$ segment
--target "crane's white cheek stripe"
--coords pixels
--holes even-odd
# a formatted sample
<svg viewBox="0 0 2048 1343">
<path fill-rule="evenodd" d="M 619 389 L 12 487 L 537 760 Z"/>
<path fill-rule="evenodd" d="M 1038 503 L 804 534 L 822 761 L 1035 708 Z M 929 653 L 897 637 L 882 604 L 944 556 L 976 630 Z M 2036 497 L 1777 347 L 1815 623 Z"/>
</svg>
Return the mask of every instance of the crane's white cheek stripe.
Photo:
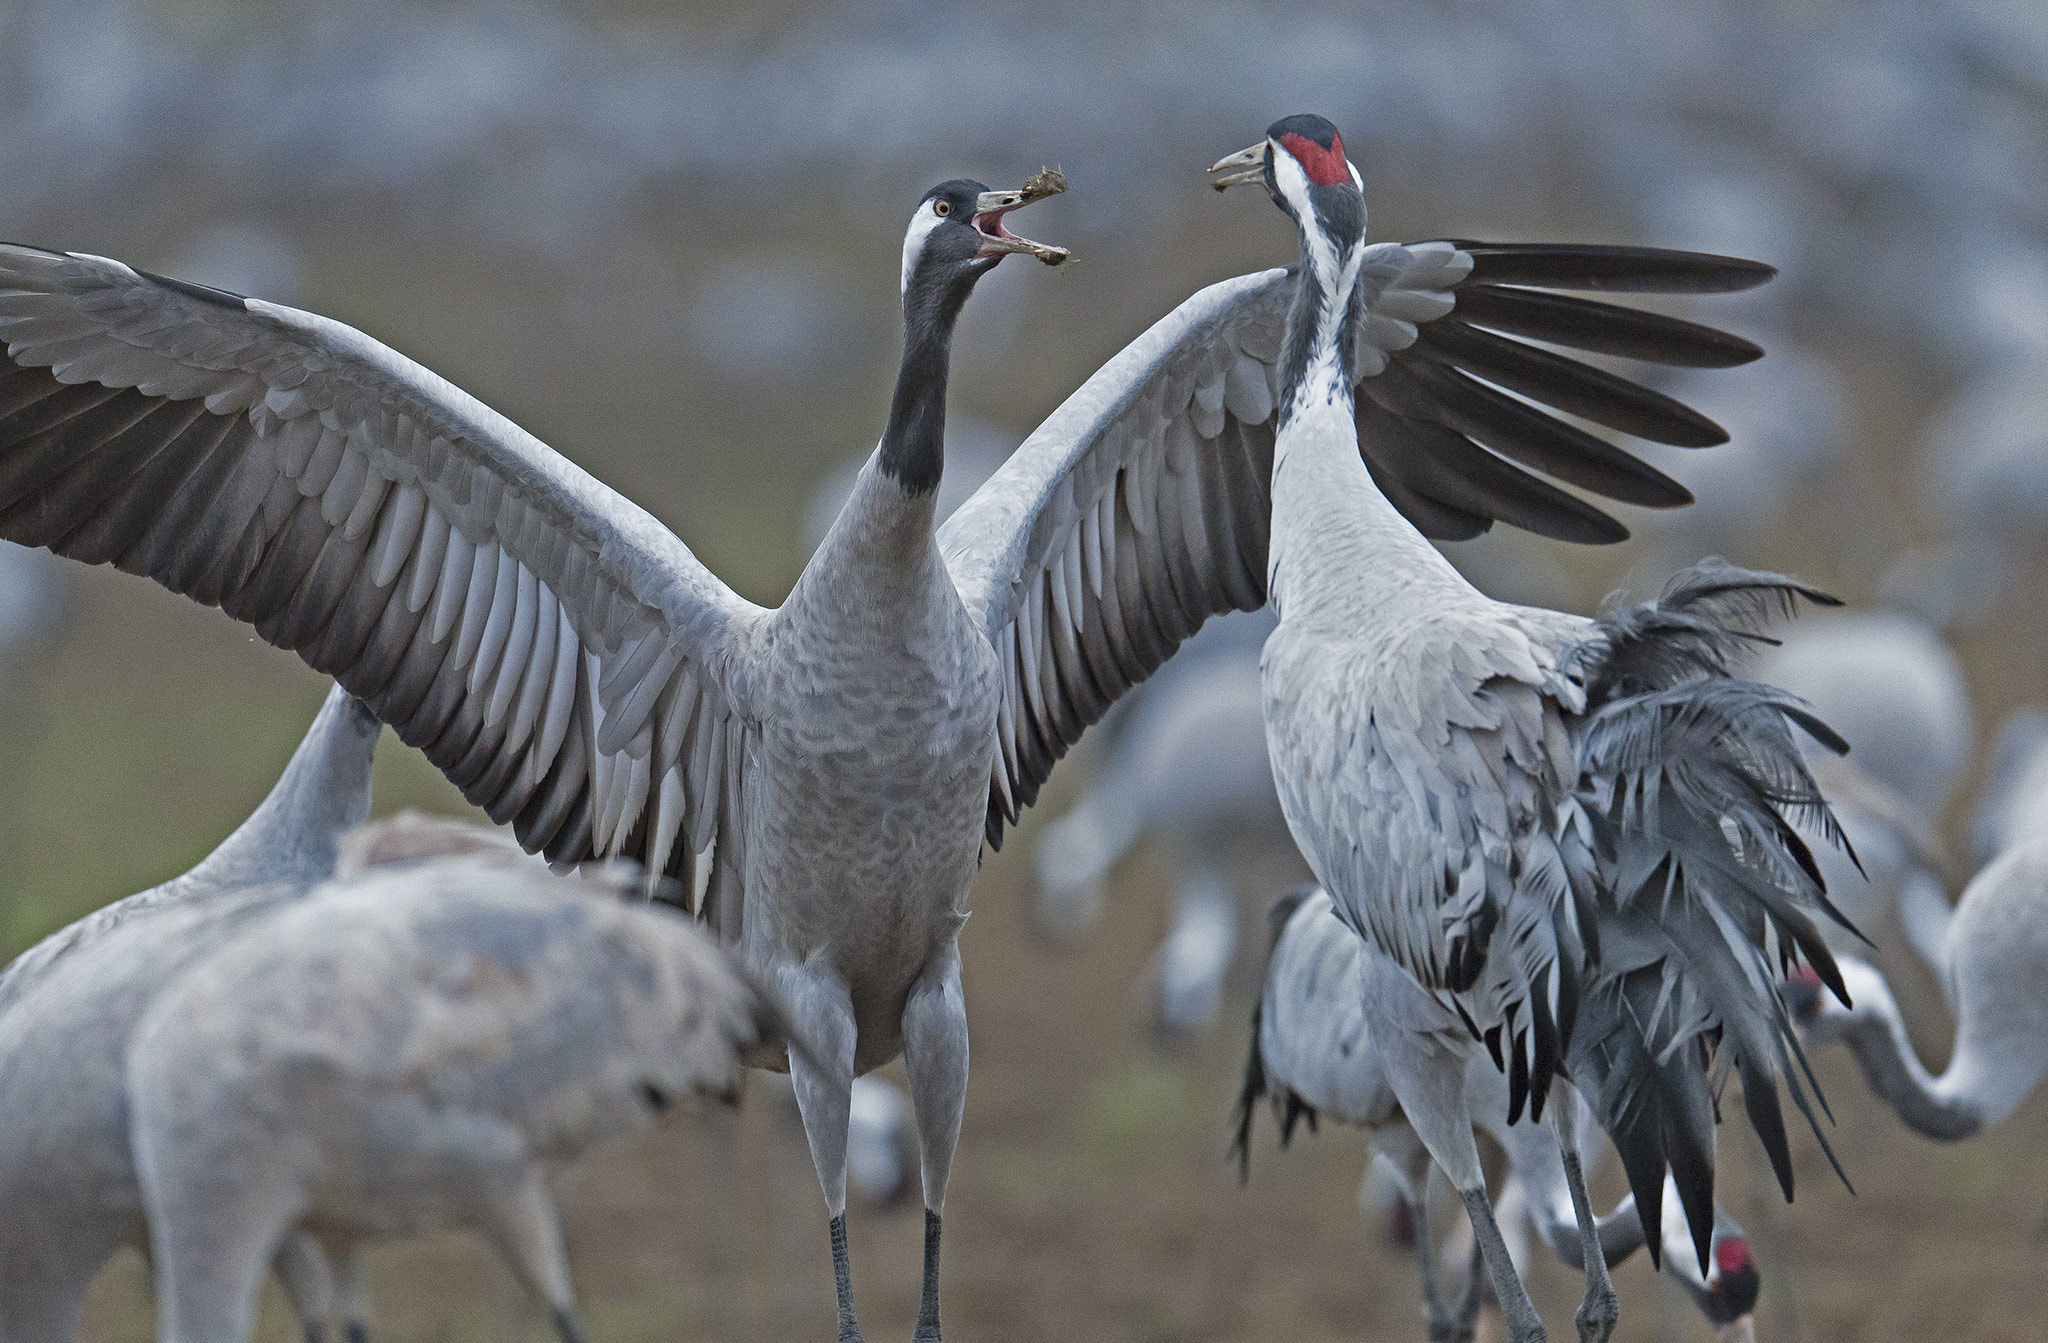
<svg viewBox="0 0 2048 1343">
<path fill-rule="evenodd" d="M 918 259 L 929 236 L 943 221 L 927 204 L 914 215 L 906 232 L 903 251 L 901 282 L 901 291 L 906 292 Z"/>
</svg>

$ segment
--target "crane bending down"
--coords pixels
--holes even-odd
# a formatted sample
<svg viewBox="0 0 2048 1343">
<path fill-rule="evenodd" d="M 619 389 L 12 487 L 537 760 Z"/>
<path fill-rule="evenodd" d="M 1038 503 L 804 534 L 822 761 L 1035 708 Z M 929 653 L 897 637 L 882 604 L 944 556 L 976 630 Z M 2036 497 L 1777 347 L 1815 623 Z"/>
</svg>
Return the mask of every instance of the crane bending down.
<svg viewBox="0 0 2048 1343">
<path fill-rule="evenodd" d="M 1832 824 L 1794 740 L 1794 724 L 1839 750 L 1839 738 L 1783 695 L 1725 674 L 1753 624 L 1810 589 L 1712 562 L 1676 578 L 1660 601 L 1595 620 L 1493 602 L 1472 588 L 1396 509 L 1359 456 L 1382 419 L 1354 394 L 1359 363 L 1381 359 L 1350 322 L 1402 275 L 1408 249 L 1367 246 L 1361 182 L 1328 120 L 1302 115 L 1276 123 L 1261 142 L 1214 165 L 1218 187 L 1259 181 L 1299 230 L 1300 259 L 1285 343 L 1272 487 L 1270 594 L 1280 619 L 1262 661 L 1269 749 L 1283 810 L 1308 862 L 1347 923 L 1374 947 L 1363 989 L 1409 1121 L 1463 1198 L 1516 1343 L 1545 1336 L 1491 1216 L 1463 1092 L 1467 1058 L 1482 1041 L 1510 1078 L 1510 1120 L 1527 1100 L 1538 1112 L 1561 1070 L 1584 1095 L 1620 1150 L 1645 1228 L 1658 1225 L 1666 1170 L 1675 1176 L 1703 1269 L 1711 1236 L 1713 1115 L 1707 1054 L 1720 1049 L 1742 1077 L 1746 1107 L 1789 1197 L 1791 1169 L 1777 1093 L 1781 1078 L 1808 1110 L 1771 957 L 1804 956 L 1845 997 L 1810 911 L 1834 912 L 1786 810 Z M 1612 1290 L 1595 1255 L 1579 1320 L 1581 1339 L 1605 1339 L 1617 1315 Z M 1591 1235 L 1591 1213 L 1570 1137 L 1575 1105 L 1553 1110 L 1580 1224 Z M 1729 286 L 1757 278 L 1730 262 L 1718 274 Z"/>
<path fill-rule="evenodd" d="M 1250 1056 L 1237 1110 L 1234 1149 L 1248 1174 L 1251 1129 L 1259 1101 L 1271 1100 L 1285 1146 L 1300 1121 L 1327 1117 L 1371 1130 L 1374 1150 L 1387 1157 L 1416 1216 L 1423 1293 L 1432 1343 L 1470 1343 L 1476 1318 L 1480 1264 L 1475 1262 L 1462 1302 L 1453 1306 L 1437 1283 L 1436 1247 L 1429 1225 L 1426 1184 L 1432 1160 L 1391 1081 L 1390 1070 L 1405 1061 L 1384 1047 L 1390 1032 L 1374 1029 L 1360 985 L 1373 951 L 1338 915 L 1327 892 L 1307 887 L 1282 898 L 1268 911 L 1274 937 L 1261 994 L 1253 1012 Z M 1508 1178 L 1520 1181 L 1538 1237 L 1571 1269 L 1583 1268 L 1582 1244 L 1563 1153 L 1583 1165 L 1598 1157 L 1600 1139 L 1577 1096 L 1576 1145 L 1561 1149 L 1526 1112 L 1510 1123 L 1507 1081 L 1491 1060 L 1480 1054 L 1468 1058 L 1464 1088 L 1470 1123 L 1506 1157 Z M 1754 1337 L 1752 1313 L 1762 1281 L 1739 1225 L 1716 1205 L 1711 1263 L 1703 1273 L 1694 1273 L 1689 1231 L 1673 1199 L 1658 1231 L 1666 1270 L 1678 1278 L 1723 1343 L 1746 1343 Z M 1603 1268 L 1619 1264 L 1646 1241 L 1631 1195 L 1595 1225 Z"/>
<path fill-rule="evenodd" d="M 2004 1121 L 2034 1091 L 2048 1065 L 2048 953 L 2048 840 L 2034 835 L 2003 852 L 1972 879 L 1942 931 L 1938 971 L 1956 1026 L 1947 1069 L 1938 1077 L 1926 1070 L 1908 1036 L 1899 1008 L 1882 974 L 1869 964 L 1844 956 L 1840 968 L 1853 996 L 1853 1009 L 1825 1000 L 1809 976 L 1797 976 L 1787 988 L 1809 1044 L 1844 1043 L 1855 1056 L 1870 1087 L 1915 1131 L 1942 1142 L 1972 1137 Z"/>
<path fill-rule="evenodd" d="M 570 880 L 491 854 L 408 862 L 330 884 L 237 933 L 181 974 L 144 1013 L 125 1060 L 134 1156 L 146 1203 L 163 1343 L 247 1343 L 263 1271 L 287 1236 L 300 1229 L 346 1259 L 367 1242 L 454 1226 L 486 1233 L 526 1288 L 550 1309 L 562 1343 L 582 1343 L 553 1191 L 582 1158 L 640 1132 L 684 1096 L 737 1094 L 742 1051 L 786 1041 L 780 1010 L 702 931 L 673 910 L 614 899 L 642 886 L 636 869 Z"/>
<path fill-rule="evenodd" d="M 936 534 L 950 334 L 976 281 L 1007 254 L 1063 255 L 1011 235 L 1003 218 L 1036 195 L 950 181 L 917 205 L 903 247 L 904 350 L 887 427 L 836 523 L 779 609 L 742 601 L 656 520 L 481 403 L 360 332 L 320 316 L 148 274 L 106 258 L 0 245 L 0 536 L 143 574 L 245 622 L 345 685 L 525 845 L 559 863 L 623 855 L 689 889 L 700 857 L 710 865 L 703 915 L 783 999 L 819 1059 L 790 1065 L 831 1221 L 841 1339 L 858 1338 L 844 1234 L 844 1149 L 851 1078 L 904 1053 L 917 1112 L 927 1221 L 919 1340 L 937 1340 L 940 1215 L 968 1077 L 957 937 L 982 840 L 995 844 L 1085 728 L 1214 613 L 1264 604 L 1281 351 L 1297 284 L 1280 268 L 1210 285 L 1099 369 Z M 1760 280 L 1769 268 L 1665 252 L 1437 242 L 1381 250 L 1374 295 L 1350 314 L 1376 433 L 1362 446 L 1398 504 L 1434 536 L 1472 536 L 1498 519 L 1570 541 L 1620 540 L 1620 523 L 1506 458 L 1629 502 L 1675 507 L 1690 496 L 1618 448 L 1542 411 L 1533 400 L 1649 438 L 1706 446 L 1726 439 L 1710 421 L 1634 384 L 1511 336 L 1709 367 L 1756 357 L 1750 343 L 1685 322 L 1539 291 L 1550 285 L 1651 278 L 1650 288 L 1726 287 Z"/>
<path fill-rule="evenodd" d="M 161 885 L 111 904 L 41 941 L 0 972 L 0 1208 L 0 1343 L 47 1343 L 72 1337 L 87 1288 L 107 1259 L 120 1247 L 146 1248 L 147 1230 L 130 1149 L 124 1063 L 128 1043 L 144 1010 L 170 980 L 235 929 L 264 916 L 334 875 L 343 834 L 369 815 L 371 765 L 381 725 L 363 706 L 336 687 L 274 787 L 252 815 L 192 870 Z M 327 1273 L 314 1247 L 294 1241 L 279 1259 L 279 1273 L 309 1327 L 324 1315 Z M 354 1282 L 353 1264 L 341 1264 L 344 1280 Z"/>
</svg>

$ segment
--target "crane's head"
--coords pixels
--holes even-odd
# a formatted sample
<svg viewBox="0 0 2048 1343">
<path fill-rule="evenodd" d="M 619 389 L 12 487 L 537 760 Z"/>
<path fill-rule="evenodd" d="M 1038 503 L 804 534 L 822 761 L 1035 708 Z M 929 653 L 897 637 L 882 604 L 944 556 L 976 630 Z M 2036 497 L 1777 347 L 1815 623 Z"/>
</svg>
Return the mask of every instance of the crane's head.
<svg viewBox="0 0 2048 1343">
<path fill-rule="evenodd" d="M 1315 114 L 1297 114 L 1275 122 L 1260 142 L 1216 162 L 1209 170 L 1212 184 L 1219 192 L 1240 184 L 1263 183 L 1274 202 L 1296 222 L 1305 236 L 1326 239 L 1338 253 L 1348 250 L 1364 238 L 1365 212 L 1361 178 L 1346 156 L 1337 128 L 1327 119 Z"/>
<path fill-rule="evenodd" d="M 907 301 L 914 290 L 963 293 L 1010 254 L 1031 255 L 1048 265 L 1059 265 L 1068 259 L 1069 251 L 1020 237 L 1008 229 L 1004 216 L 1035 201 L 1065 190 L 1065 179 L 1055 170 L 1043 170 L 1018 189 L 997 192 L 971 179 L 954 179 L 932 188 L 920 201 L 907 228 L 903 247 L 902 290 Z"/>
<path fill-rule="evenodd" d="M 1694 1291 L 1699 1308 L 1716 1330 L 1717 1343 L 1754 1343 L 1753 1313 L 1760 1294 L 1761 1275 L 1745 1239 L 1739 1235 L 1717 1240 L 1713 1252 L 1713 1262 L 1703 1291 Z"/>
</svg>

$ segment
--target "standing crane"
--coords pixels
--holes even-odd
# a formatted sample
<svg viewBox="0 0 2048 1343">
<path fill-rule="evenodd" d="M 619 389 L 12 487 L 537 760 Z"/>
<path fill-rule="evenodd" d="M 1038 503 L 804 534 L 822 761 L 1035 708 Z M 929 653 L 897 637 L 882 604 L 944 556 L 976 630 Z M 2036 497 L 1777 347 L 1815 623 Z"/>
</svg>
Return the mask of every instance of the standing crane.
<svg viewBox="0 0 2048 1343">
<path fill-rule="evenodd" d="M 1338 915 L 1327 892 L 1307 887 L 1280 898 L 1268 912 L 1273 935 L 1262 991 L 1253 1012 L 1250 1055 L 1236 1116 L 1235 1151 L 1248 1175 L 1251 1130 L 1259 1101 L 1271 1100 L 1285 1146 L 1300 1122 L 1331 1118 L 1370 1130 L 1375 1151 L 1385 1157 L 1416 1217 L 1423 1295 L 1432 1343 L 1471 1343 L 1480 1295 L 1476 1260 L 1462 1301 L 1451 1303 L 1437 1283 L 1436 1243 L 1430 1229 L 1426 1183 L 1433 1161 L 1401 1107 L 1358 985 L 1370 950 Z M 1582 1243 L 1562 1156 L 1533 1115 L 1508 1122 L 1508 1084 L 1501 1072 L 1482 1052 L 1468 1059 L 1464 1093 L 1474 1128 L 1507 1160 L 1506 1178 L 1519 1183 L 1538 1237 L 1571 1269 L 1583 1268 Z M 1679 1280 L 1723 1343 L 1748 1343 L 1753 1337 L 1753 1311 L 1762 1280 L 1741 1227 L 1716 1205 L 1711 1265 L 1694 1275 L 1687 1227 L 1674 1198 L 1669 1198 L 1659 1231 L 1665 1269 Z M 1596 1223 L 1597 1247 L 1607 1268 L 1622 1262 L 1646 1241 L 1631 1195 Z M 1577 1159 L 1587 1165 L 1598 1157 L 1600 1138 L 1584 1113 Z"/>
<path fill-rule="evenodd" d="M 1366 242 L 1362 183 L 1326 118 L 1296 115 L 1213 167 L 1217 187 L 1259 182 L 1296 226 L 1301 250 L 1284 342 L 1272 484 L 1270 595 L 1280 620 L 1262 660 L 1269 749 L 1283 810 L 1311 868 L 1370 951 L 1359 987 L 1409 1124 L 1460 1193 L 1515 1343 L 1545 1337 L 1491 1213 L 1463 1086 L 1469 1057 L 1483 1046 L 1509 1077 L 1511 1121 L 1527 1102 L 1539 1115 L 1553 1085 L 1582 1092 L 1621 1153 L 1645 1228 L 1659 1224 L 1666 1171 L 1675 1176 L 1703 1269 L 1711 1240 L 1713 1111 L 1706 1054 L 1725 1050 L 1787 1196 L 1792 1172 L 1777 1094 L 1781 1078 L 1807 1110 L 1769 950 L 1800 951 L 1846 997 L 1809 910 L 1832 912 L 1804 842 L 1793 836 L 1785 811 L 1824 817 L 1827 808 L 1794 743 L 1795 726 L 1839 749 L 1839 738 L 1784 695 L 1726 676 L 1752 624 L 1811 589 L 1715 563 L 1679 575 L 1659 601 L 1592 619 L 1494 602 L 1472 588 L 1401 512 L 1359 453 L 1387 431 L 1370 388 L 1391 377 L 1397 401 L 1417 380 L 1395 374 L 1387 346 L 1427 347 L 1414 327 L 1374 329 L 1375 312 L 1396 295 L 1393 317 L 1444 306 L 1411 301 L 1415 274 L 1477 266 L 1476 258 Z M 1578 287 L 1741 288 L 1768 275 L 1752 263 L 1607 255 L 1597 264 L 1550 257 L 1519 272 Z M 1589 383 L 1471 337 L 1512 390 L 1571 398 Z M 1549 1109 L 1583 1235 L 1594 1228 L 1574 1140 L 1578 1108 L 1569 1097 Z M 1581 1340 L 1605 1340 L 1619 1312 L 1600 1255 L 1589 1255 Z M 1585 333 L 1608 314 L 1595 304 L 1562 329 L 1593 349 L 1627 345 Z M 1643 423 L 1677 415 L 1638 398 Z M 1679 332 L 1670 340 L 1712 352 L 1716 341 Z"/>
<path fill-rule="evenodd" d="M 141 1014 L 174 976 L 239 926 L 261 917 L 334 875 L 345 832 L 369 816 L 372 761 L 381 726 L 362 704 L 336 687 L 273 788 L 251 816 L 193 869 L 161 885 L 110 904 L 32 946 L 0 973 L 0 1204 L 9 1211 L 0 1221 L 0 1342 L 35 1343 L 72 1337 L 89 1283 L 116 1249 L 147 1247 L 141 1196 L 129 1145 L 124 1056 Z M 279 1260 L 280 1275 L 309 1325 L 319 1318 L 327 1273 L 315 1247 L 293 1241 Z"/>
<path fill-rule="evenodd" d="M 904 1054 L 920 1133 L 926 1228 L 919 1343 L 938 1340 L 940 1214 L 964 1100 L 968 1046 L 956 940 L 982 841 L 995 846 L 1084 730 L 1213 614 L 1265 604 L 1281 355 L 1297 282 L 1281 268 L 1214 284 L 1161 320 L 1091 377 L 936 531 L 950 333 L 977 280 L 1007 255 L 1065 256 L 1009 232 L 1006 215 L 1065 184 L 1044 176 L 1011 193 L 954 180 L 925 194 L 903 246 L 904 348 L 887 427 L 843 510 L 783 605 L 771 611 L 738 598 L 659 522 L 472 397 L 361 332 L 317 315 L 145 273 L 107 258 L 0 245 L 0 536 L 140 573 L 241 620 L 347 686 L 489 815 L 556 864 L 623 856 L 691 891 L 700 860 L 710 869 L 701 914 L 785 1002 L 814 1059 L 755 1058 L 791 1072 L 830 1218 L 841 1343 L 858 1339 L 844 1224 L 844 1149 L 852 1077 Z M 1483 326 L 1570 345 L 1715 366 L 1754 359 L 1754 345 L 1691 323 L 1540 292 L 1553 281 L 1652 274 L 1667 289 L 1755 283 L 1769 268 L 1683 254 L 1440 242 L 1412 248 L 1359 329 L 1385 368 L 1362 401 L 1385 427 L 1364 448 L 1398 504 L 1435 536 L 1472 536 L 1498 520 L 1569 541 L 1618 541 L 1627 530 L 1593 505 L 1505 460 L 1510 456 L 1614 499 L 1676 507 L 1687 492 L 1621 450 L 1488 383 L 1647 437 L 1704 446 L 1726 440 L 1716 426 L 1667 397 Z"/>
<path fill-rule="evenodd" d="M 672 909 L 613 898 L 642 888 L 637 870 L 562 879 L 525 860 L 475 854 L 386 865 L 324 887 L 232 935 L 181 973 L 145 1011 L 126 1053 L 131 1142 L 146 1206 L 162 1343 L 245 1343 L 252 1335 L 261 1275 L 289 1234 L 303 1229 L 337 1257 L 352 1261 L 365 1243 L 448 1226 L 486 1233 L 526 1288 L 549 1309 L 562 1343 L 582 1343 L 553 1191 L 584 1157 L 636 1134 L 690 1095 L 736 1095 L 743 1051 L 787 1040 L 779 1009 L 699 928 Z"/>
</svg>

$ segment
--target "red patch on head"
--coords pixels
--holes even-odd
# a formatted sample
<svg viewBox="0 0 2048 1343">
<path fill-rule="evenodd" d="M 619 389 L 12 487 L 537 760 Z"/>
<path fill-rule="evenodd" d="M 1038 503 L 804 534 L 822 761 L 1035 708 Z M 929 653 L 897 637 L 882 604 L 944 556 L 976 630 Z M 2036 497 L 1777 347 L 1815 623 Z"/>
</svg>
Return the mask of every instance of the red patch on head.
<svg viewBox="0 0 2048 1343">
<path fill-rule="evenodd" d="M 1753 1267 L 1753 1260 L 1745 1239 L 1731 1238 L 1715 1247 L 1714 1258 L 1717 1269 L 1725 1277 Z"/>
<path fill-rule="evenodd" d="M 1802 964 L 1794 968 L 1786 977 L 1787 984 L 1802 985 L 1818 988 L 1823 986 L 1823 982 L 1817 972 L 1812 967 Z"/>
<path fill-rule="evenodd" d="M 1301 165 L 1312 184 L 1331 185 L 1349 182 L 1350 175 L 1340 137 L 1333 132 L 1331 148 L 1326 149 L 1308 137 L 1295 133 L 1289 133 L 1283 136 L 1280 143 Z"/>
</svg>

